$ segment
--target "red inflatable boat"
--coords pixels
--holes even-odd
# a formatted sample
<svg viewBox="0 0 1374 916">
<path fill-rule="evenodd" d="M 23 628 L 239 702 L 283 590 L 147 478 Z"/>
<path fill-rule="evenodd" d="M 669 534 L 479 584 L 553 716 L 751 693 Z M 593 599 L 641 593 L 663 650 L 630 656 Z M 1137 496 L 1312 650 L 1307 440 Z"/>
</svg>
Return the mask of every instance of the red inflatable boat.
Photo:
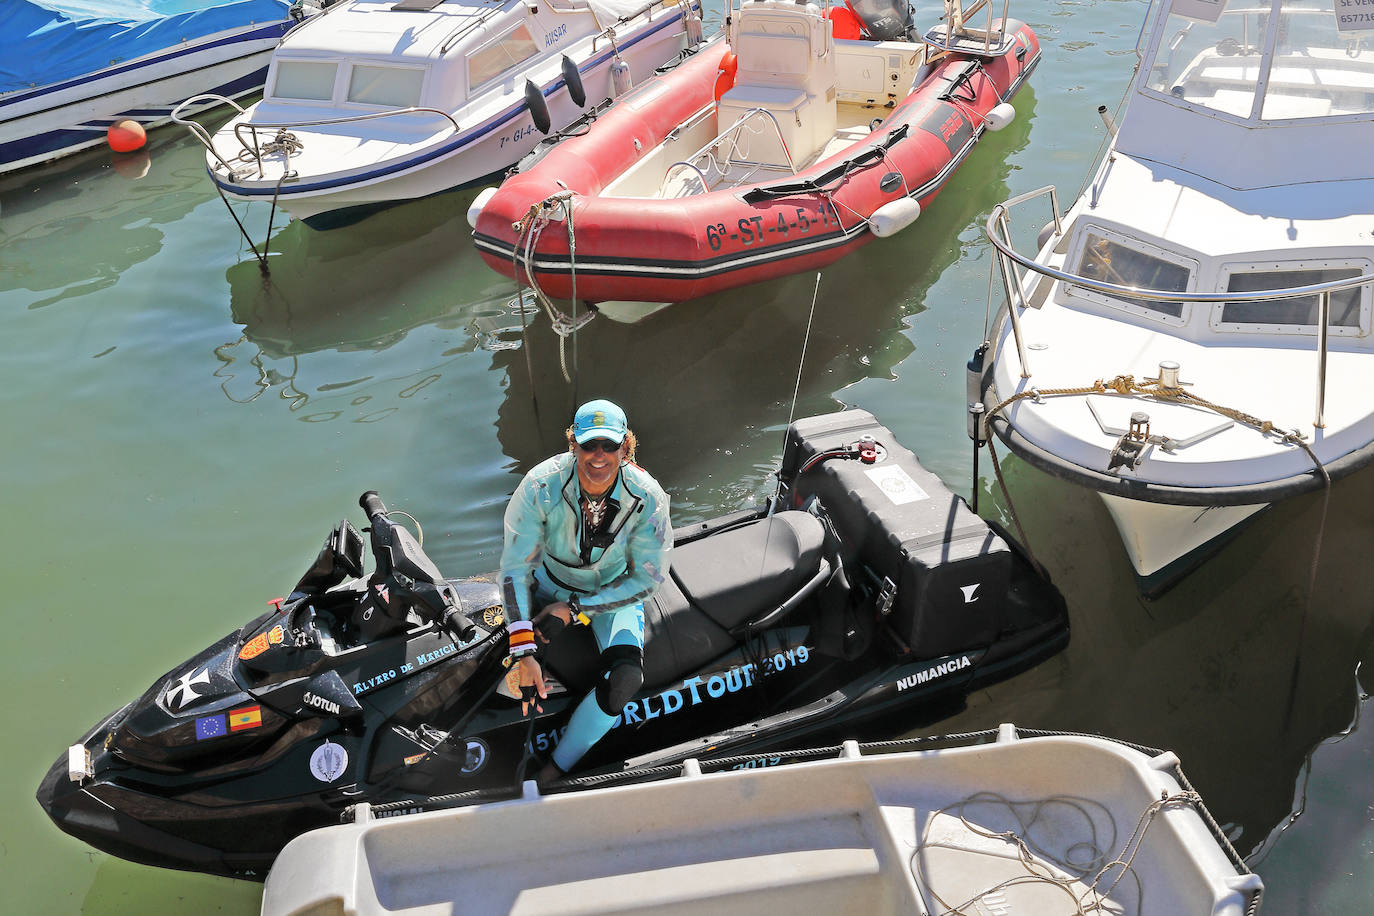
<svg viewBox="0 0 1374 916">
<path fill-rule="evenodd" d="M 983 30 L 936 28 L 920 40 L 910 40 L 909 14 L 874 16 L 868 7 L 892 0 L 858 0 L 865 37 L 835 38 L 858 31 L 859 21 L 845 6 L 828 10 L 784 0 L 745 1 L 729 22 L 729 42 L 717 39 L 674 69 L 640 86 L 587 126 L 584 132 L 549 145 L 501 185 L 478 196 L 469 215 L 479 253 L 492 267 L 555 298 L 598 302 L 663 303 L 680 301 L 796 272 L 821 268 L 877 236 L 891 235 L 915 220 L 984 133 L 1009 123 L 1015 112 L 1007 102 L 1040 59 L 1037 39 L 1029 27 L 1014 20 L 994 20 Z"/>
</svg>

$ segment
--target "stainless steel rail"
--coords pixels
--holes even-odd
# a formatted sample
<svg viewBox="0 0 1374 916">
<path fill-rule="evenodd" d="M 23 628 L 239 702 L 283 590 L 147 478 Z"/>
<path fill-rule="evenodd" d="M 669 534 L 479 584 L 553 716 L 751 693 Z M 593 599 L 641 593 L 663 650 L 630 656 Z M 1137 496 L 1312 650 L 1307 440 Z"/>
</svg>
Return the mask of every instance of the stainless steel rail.
<svg viewBox="0 0 1374 916">
<path fill-rule="evenodd" d="M 1011 208 L 1046 195 L 1050 197 L 1055 229 L 1052 238 L 1060 238 L 1064 232 L 1055 187 L 1046 186 L 1010 199 L 994 207 L 984 226 L 985 233 L 995 250 L 1006 293 L 1006 302 L 1022 370 L 1022 378 L 1030 378 L 1031 374 L 1022 341 L 1018 309 L 1028 308 L 1023 277 L 1017 270 L 1018 266 L 1054 281 L 1081 287 L 1110 296 L 1119 296 L 1175 303 L 1258 302 L 1284 300 L 1313 295 L 1319 296 L 1319 323 L 1317 327 L 1317 363 L 1315 428 L 1325 428 L 1324 409 L 1328 355 L 1329 322 L 1332 293 L 1374 283 L 1374 274 L 1365 274 L 1358 277 L 1283 289 L 1242 292 L 1174 292 L 1119 285 L 1070 273 L 1038 262 L 1017 252 L 1009 239 L 1009 213 Z"/>
<path fill-rule="evenodd" d="M 455 133 L 461 129 L 450 113 L 439 109 L 423 107 L 408 108 L 354 115 L 340 118 L 272 123 L 245 122 L 235 125 L 234 134 L 243 150 L 231 158 L 238 161 L 244 152 L 250 154 L 257 167 L 259 178 L 263 177 L 261 150 L 256 130 L 289 130 L 310 127 L 324 126 L 417 113 L 431 113 L 449 120 Z M 184 109 L 206 102 L 231 105 L 241 116 L 247 112 L 231 99 L 216 95 L 199 95 L 180 103 L 171 113 L 171 120 L 188 128 L 214 158 L 227 169 L 230 180 L 236 180 L 236 169 L 217 149 L 209 132 L 199 123 L 184 114 Z M 244 129 L 252 132 L 252 145 L 243 136 Z"/>
<path fill-rule="evenodd" d="M 365 113 L 337 118 L 286 122 L 242 122 L 234 126 L 234 134 L 244 151 L 251 153 L 258 168 L 258 178 L 263 177 L 261 153 L 257 134 L 257 130 L 292 130 L 304 128 L 327 126 L 413 114 L 426 113 L 437 115 L 449 121 L 455 134 L 461 129 L 455 118 L 449 113 L 436 108 L 414 106 L 402 109 Z M 246 130 L 252 133 L 252 146 L 245 140 L 243 133 Z"/>
<path fill-rule="evenodd" d="M 772 126 L 787 162 L 787 167 L 792 175 L 796 175 L 796 167 L 775 115 L 766 109 L 756 107 L 748 110 L 728 128 L 684 160 L 672 163 L 665 172 L 660 185 L 660 195 L 666 187 L 675 170 L 682 168 L 691 169 L 703 183 L 703 194 L 712 190 L 704 170 L 695 164 L 704 158 L 709 169 L 724 179 L 733 166 L 753 166 L 752 170 L 735 182 L 734 187 L 742 184 L 763 168 L 777 167 L 745 158 L 740 152 L 740 137 L 746 127 L 760 116 L 766 117 Z M 750 131 L 757 134 L 758 130 L 751 127 Z"/>
</svg>

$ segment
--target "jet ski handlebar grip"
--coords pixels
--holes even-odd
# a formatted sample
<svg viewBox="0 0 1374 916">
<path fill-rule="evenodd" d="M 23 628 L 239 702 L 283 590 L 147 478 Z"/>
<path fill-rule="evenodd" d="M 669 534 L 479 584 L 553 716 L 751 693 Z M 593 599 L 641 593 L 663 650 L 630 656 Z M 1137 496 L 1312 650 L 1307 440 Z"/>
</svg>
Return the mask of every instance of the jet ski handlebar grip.
<svg viewBox="0 0 1374 916">
<path fill-rule="evenodd" d="M 369 490 L 360 497 L 359 503 L 360 507 L 364 510 L 369 520 L 379 515 L 385 516 L 388 511 L 376 491 Z"/>
</svg>

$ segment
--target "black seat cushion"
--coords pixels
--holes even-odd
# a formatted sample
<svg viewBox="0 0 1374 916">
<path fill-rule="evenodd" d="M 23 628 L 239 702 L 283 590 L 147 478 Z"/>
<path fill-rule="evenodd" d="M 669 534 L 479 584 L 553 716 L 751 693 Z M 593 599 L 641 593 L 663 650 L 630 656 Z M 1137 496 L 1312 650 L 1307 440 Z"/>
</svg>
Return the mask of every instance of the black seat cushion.
<svg viewBox="0 0 1374 916">
<path fill-rule="evenodd" d="M 770 517 L 687 544 L 671 553 L 671 575 L 687 599 L 724 630 L 732 629 L 775 608 L 792 595 L 818 571 L 826 534 L 820 521 L 807 512 L 785 510 Z"/>
<path fill-rule="evenodd" d="M 650 688 L 663 686 L 680 679 L 733 649 L 737 642 L 726 631 L 692 606 L 670 578 L 645 605 L 645 687 Z M 595 640 L 589 625 L 566 628 L 556 639 L 543 649 L 542 658 L 559 680 L 575 693 L 590 689 L 602 668 Z"/>
<path fill-rule="evenodd" d="M 652 689 L 682 678 L 735 648 L 737 642 L 728 630 L 772 610 L 796 592 L 818 569 L 825 539 L 822 523 L 806 512 L 787 511 L 677 547 L 671 553 L 671 575 L 645 605 L 645 687 Z M 541 652 L 545 663 L 574 694 L 591 688 L 601 668 L 594 636 L 588 626 L 568 627 Z"/>
</svg>

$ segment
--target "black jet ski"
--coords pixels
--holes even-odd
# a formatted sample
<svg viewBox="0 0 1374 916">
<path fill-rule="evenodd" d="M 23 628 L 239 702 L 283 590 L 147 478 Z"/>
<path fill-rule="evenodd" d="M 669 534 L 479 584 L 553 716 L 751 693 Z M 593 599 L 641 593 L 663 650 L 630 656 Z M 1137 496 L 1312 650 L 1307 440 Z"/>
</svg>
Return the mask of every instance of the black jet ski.
<svg viewBox="0 0 1374 916">
<path fill-rule="evenodd" d="M 285 600 L 160 678 L 144 695 L 101 721 L 54 763 L 39 787 L 38 800 L 60 828 L 102 850 L 137 862 L 261 880 L 284 843 L 309 829 L 338 822 L 349 805 L 402 802 L 405 811 L 481 799 L 516 789 L 517 773 L 547 757 L 598 668 L 589 627 L 568 627 L 540 651 L 553 685 L 540 715 L 525 720 L 506 664 L 507 640 L 497 586 L 483 579 L 445 580 L 408 530 L 392 520 L 375 492 L 360 499 L 368 518 L 375 572 L 364 577 L 362 535 L 345 519 L 333 530 L 317 560 Z M 865 737 L 858 724 L 879 716 L 906 729 L 983 685 L 1024 669 L 1067 645 L 1067 618 L 1062 598 L 1002 533 L 975 515 L 867 412 L 853 410 L 795 422 L 791 427 L 775 503 L 676 531 L 670 579 L 646 607 L 645 685 L 577 772 L 788 747 L 819 734 Z"/>
</svg>

